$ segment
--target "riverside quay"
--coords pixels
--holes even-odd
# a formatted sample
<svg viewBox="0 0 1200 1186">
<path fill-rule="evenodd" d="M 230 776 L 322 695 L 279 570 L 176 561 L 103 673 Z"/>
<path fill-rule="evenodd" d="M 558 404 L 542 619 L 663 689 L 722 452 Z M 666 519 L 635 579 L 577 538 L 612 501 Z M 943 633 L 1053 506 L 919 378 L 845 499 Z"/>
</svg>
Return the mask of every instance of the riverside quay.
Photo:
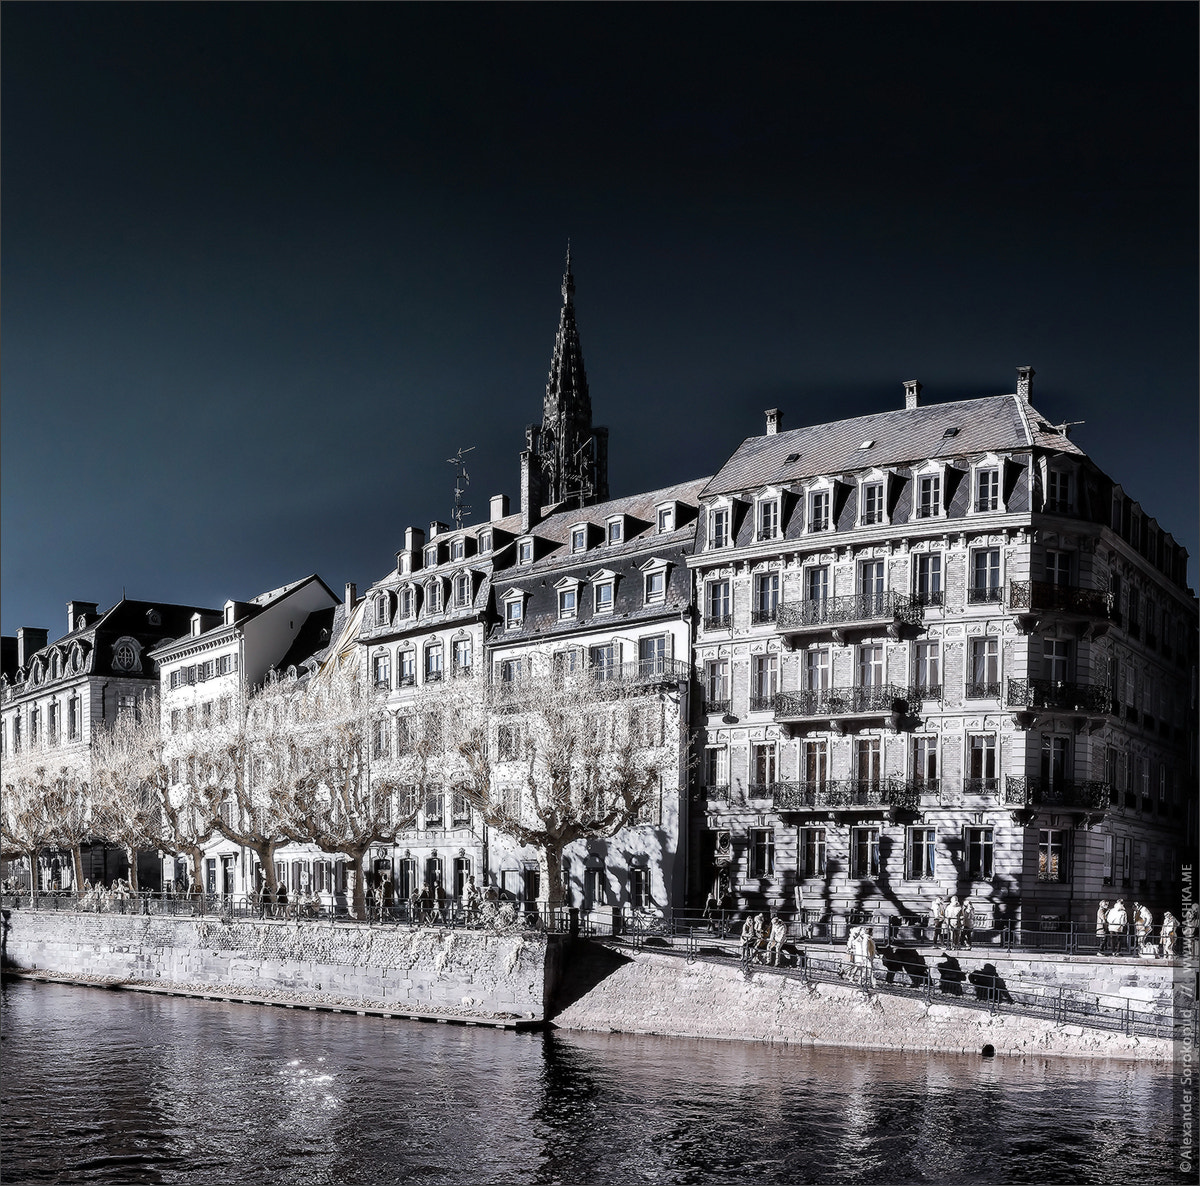
<svg viewBox="0 0 1200 1186">
<path fill-rule="evenodd" d="M 1101 900 L 1136 899 L 1156 912 L 1179 909 L 1181 853 L 1195 846 L 1197 608 L 1182 547 L 1033 403 L 1033 368 L 1018 367 L 1015 393 L 923 404 L 919 382 L 905 382 L 892 411 L 785 429 L 781 411 L 768 410 L 764 433 L 742 441 L 715 475 L 614 498 L 608 490 L 609 432 L 593 425 L 568 263 L 541 424 L 528 427 L 519 461 L 519 508 L 497 494 L 483 523 L 397 528 L 404 545 L 362 595 L 349 583 L 343 600 L 316 576 L 211 610 L 128 601 L 109 609 L 71 601 L 66 637 L 27 627 L 3 646 L 3 746 L 6 759 L 35 744 L 73 753 L 85 769 L 93 737 L 148 685 L 157 690 L 168 746 L 272 675 L 313 673 L 332 660 L 357 663 L 383 712 L 371 742 L 380 761 L 400 750 L 426 687 L 465 676 L 500 684 L 540 671 L 586 671 L 645 700 L 634 718 L 661 755 L 655 791 L 613 831 L 582 824 L 551 862 L 450 784 L 415 793 L 406 825 L 357 855 L 369 886 L 401 901 L 491 892 L 514 902 L 547 901 L 547 878 L 570 906 L 598 920 L 700 908 L 870 919 L 924 917 L 934 900 L 959 895 L 980 927 L 1089 925 Z M 346 859 L 308 844 L 284 843 L 274 851 L 276 877 L 288 891 L 336 904 L 346 892 Z M 225 813 L 204 846 L 204 891 L 233 896 L 257 893 L 263 870 Z M 8 862 L 4 875 L 37 878 L 40 889 L 127 874 L 127 857 L 94 837 L 84 863 L 50 851 Z M 138 860 L 137 881 L 151 890 L 190 881 L 186 864 L 164 843 Z M 503 726 L 496 746 L 519 758 L 520 732 Z"/>
</svg>

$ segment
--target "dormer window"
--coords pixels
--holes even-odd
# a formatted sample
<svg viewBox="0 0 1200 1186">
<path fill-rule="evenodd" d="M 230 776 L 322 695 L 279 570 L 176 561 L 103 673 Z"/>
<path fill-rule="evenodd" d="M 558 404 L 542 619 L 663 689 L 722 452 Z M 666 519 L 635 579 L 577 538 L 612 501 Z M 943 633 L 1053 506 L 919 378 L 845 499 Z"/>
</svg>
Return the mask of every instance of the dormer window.
<svg viewBox="0 0 1200 1186">
<path fill-rule="evenodd" d="M 728 546 L 731 540 L 730 531 L 730 508 L 717 508 L 711 511 L 710 521 L 709 540 L 710 547 L 721 548 Z"/>
<path fill-rule="evenodd" d="M 469 606 L 471 602 L 471 579 L 469 574 L 465 573 L 458 575 L 455 579 L 455 605 L 460 608 Z"/>
<path fill-rule="evenodd" d="M 1047 512 L 1066 513 L 1070 510 L 1070 475 L 1062 471 L 1051 470 L 1048 474 L 1047 481 L 1047 494 L 1044 507 Z"/>
<path fill-rule="evenodd" d="M 809 531 L 814 532 L 829 531 L 831 524 L 831 495 L 828 490 L 812 492 L 809 496 Z"/>
<path fill-rule="evenodd" d="M 875 480 L 864 483 L 861 489 L 862 502 L 861 507 L 861 526 L 868 526 L 881 524 L 885 522 L 884 501 L 884 482 Z"/>
<path fill-rule="evenodd" d="M 424 563 L 426 567 L 436 567 L 438 562 L 438 549 L 436 544 L 426 548 L 424 552 Z"/>
<path fill-rule="evenodd" d="M 403 619 L 408 619 L 414 616 L 414 596 L 412 588 L 407 588 L 400 591 L 398 599 L 399 603 L 399 617 Z"/>
<path fill-rule="evenodd" d="M 607 542 L 610 546 L 620 544 L 623 540 L 623 519 L 617 518 L 609 521 L 607 525 Z"/>
<path fill-rule="evenodd" d="M 440 613 L 443 608 L 443 594 L 442 583 L 439 581 L 433 581 L 426 587 L 426 607 L 428 612 L 433 613 Z"/>
<path fill-rule="evenodd" d="M 491 530 L 480 533 L 479 540 L 479 551 L 485 554 L 491 552 L 493 545 L 493 538 Z"/>
<path fill-rule="evenodd" d="M 452 541 L 450 547 L 450 554 L 451 560 L 459 561 L 465 558 L 465 541 L 460 538 Z"/>
<path fill-rule="evenodd" d="M 579 526 L 571 529 L 571 553 L 579 553 L 586 550 L 587 534 L 586 526 Z"/>
<path fill-rule="evenodd" d="M 660 604 L 665 601 L 666 577 L 666 569 L 661 568 L 645 572 L 645 601 L 646 605 L 655 604 Z"/>
<path fill-rule="evenodd" d="M 524 615 L 524 594 L 517 594 L 509 597 L 505 604 L 505 630 L 513 630 L 518 629 L 523 625 Z"/>
<path fill-rule="evenodd" d="M 777 538 L 779 534 L 780 516 L 779 498 L 775 497 L 759 502 L 757 509 L 757 540 L 762 541 L 771 540 Z"/>
<path fill-rule="evenodd" d="M 530 564 L 533 560 L 533 540 L 526 539 L 519 541 L 517 553 L 518 557 L 518 562 L 522 564 Z"/>
<path fill-rule="evenodd" d="M 595 582 L 593 589 L 594 614 L 607 614 L 612 612 L 614 601 L 614 582 L 612 578 Z"/>
<path fill-rule="evenodd" d="M 673 507 L 662 507 L 657 509 L 656 524 L 657 533 L 661 535 L 669 533 L 673 531 L 675 526 L 675 512 Z"/>
<path fill-rule="evenodd" d="M 560 620 L 576 618 L 577 606 L 577 589 L 574 585 L 558 589 L 558 616 Z"/>
<path fill-rule="evenodd" d="M 1000 509 L 999 486 L 999 468 L 989 467 L 976 470 L 974 509 L 978 512 L 992 512 Z"/>
<path fill-rule="evenodd" d="M 941 512 L 941 474 L 927 474 L 918 478 L 917 489 L 916 518 L 930 518 L 939 516 Z"/>
<path fill-rule="evenodd" d="M 383 626 L 389 624 L 390 619 L 389 606 L 390 598 L 385 592 L 376 598 L 375 607 L 375 621 L 377 626 Z"/>
</svg>

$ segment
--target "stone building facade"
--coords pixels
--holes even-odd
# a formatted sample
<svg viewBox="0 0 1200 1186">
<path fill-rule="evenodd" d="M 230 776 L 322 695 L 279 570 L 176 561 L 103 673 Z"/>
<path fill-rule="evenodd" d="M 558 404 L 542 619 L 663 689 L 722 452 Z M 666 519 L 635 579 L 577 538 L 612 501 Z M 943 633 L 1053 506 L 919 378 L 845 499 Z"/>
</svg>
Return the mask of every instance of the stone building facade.
<svg viewBox="0 0 1200 1186">
<path fill-rule="evenodd" d="M 767 433 L 744 442 L 702 492 L 691 593 L 699 614 L 693 667 L 701 689 L 699 787 L 694 801 L 692 887 L 698 895 L 724 871 L 739 901 L 826 910 L 922 914 L 932 897 L 958 893 L 983 919 L 1090 918 L 1100 897 L 1138 898 L 1159 909 L 1173 903 L 1187 836 L 1194 838 L 1196 605 L 1186 585 L 1186 553 L 1031 404 L 1032 369 L 1020 368 L 1017 394 L 921 407 L 919 383 L 907 383 L 905 409 L 783 432 L 778 412 L 767 412 Z"/>
</svg>

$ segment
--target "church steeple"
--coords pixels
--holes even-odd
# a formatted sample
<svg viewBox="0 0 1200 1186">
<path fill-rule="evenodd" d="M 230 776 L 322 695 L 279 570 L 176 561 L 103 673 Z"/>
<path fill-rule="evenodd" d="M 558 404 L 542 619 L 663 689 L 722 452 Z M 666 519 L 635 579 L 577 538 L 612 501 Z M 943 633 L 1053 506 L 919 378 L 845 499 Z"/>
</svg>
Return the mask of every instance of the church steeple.
<svg viewBox="0 0 1200 1186">
<path fill-rule="evenodd" d="M 607 499 L 607 429 L 593 428 L 590 398 L 576 321 L 574 298 L 575 288 L 569 243 L 561 289 L 563 299 L 544 400 L 543 421 L 538 444 L 543 478 L 543 499 L 549 506 L 573 501 L 579 505 Z"/>
</svg>

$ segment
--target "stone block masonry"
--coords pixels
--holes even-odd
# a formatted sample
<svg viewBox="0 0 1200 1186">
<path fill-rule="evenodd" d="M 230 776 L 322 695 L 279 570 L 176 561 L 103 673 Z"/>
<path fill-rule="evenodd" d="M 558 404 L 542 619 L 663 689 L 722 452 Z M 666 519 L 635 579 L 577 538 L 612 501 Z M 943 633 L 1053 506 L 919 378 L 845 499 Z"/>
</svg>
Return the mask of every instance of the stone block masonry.
<svg viewBox="0 0 1200 1186">
<path fill-rule="evenodd" d="M 217 919 L 68 914 L 15 910 L 9 914 L 5 948 L 6 963 L 21 969 L 157 984 L 209 985 L 263 995 L 328 994 L 428 1012 L 463 1012 L 481 1015 L 542 1019 L 550 983 L 546 979 L 560 966 L 557 951 L 548 960 L 546 947 L 557 942 L 540 935 L 500 935 L 478 932 L 263 920 L 224 922 Z"/>
</svg>

